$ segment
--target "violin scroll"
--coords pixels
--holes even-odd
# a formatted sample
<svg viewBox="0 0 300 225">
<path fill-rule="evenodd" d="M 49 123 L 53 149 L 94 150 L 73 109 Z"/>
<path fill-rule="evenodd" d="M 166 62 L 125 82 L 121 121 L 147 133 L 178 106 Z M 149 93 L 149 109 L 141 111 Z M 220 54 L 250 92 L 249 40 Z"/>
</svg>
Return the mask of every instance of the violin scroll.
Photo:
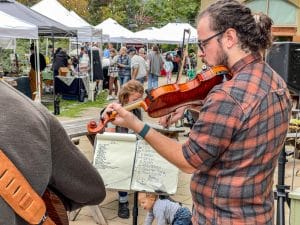
<svg viewBox="0 0 300 225">
<path fill-rule="evenodd" d="M 89 134 L 92 134 L 103 133 L 105 126 L 102 121 L 101 119 L 97 125 L 97 122 L 95 121 L 90 121 L 87 125 L 87 129 Z"/>
<path fill-rule="evenodd" d="M 98 123 L 98 125 L 96 121 L 90 121 L 87 125 L 87 129 L 89 134 L 103 133 L 107 123 L 115 119 L 115 118 L 117 114 L 114 110 L 113 112 L 106 112 L 106 115 L 103 117 L 101 117 Z"/>
</svg>

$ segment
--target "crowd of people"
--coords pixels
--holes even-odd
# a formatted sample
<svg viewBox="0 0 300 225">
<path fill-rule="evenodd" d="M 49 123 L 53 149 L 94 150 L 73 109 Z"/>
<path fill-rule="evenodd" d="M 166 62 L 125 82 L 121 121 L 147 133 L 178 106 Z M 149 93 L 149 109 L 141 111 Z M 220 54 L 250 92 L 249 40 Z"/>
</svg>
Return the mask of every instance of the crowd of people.
<svg viewBox="0 0 300 225">
<path fill-rule="evenodd" d="M 163 67 L 167 74 L 166 83 L 171 82 L 170 76 L 172 72 L 171 57 L 163 58 L 157 45 L 153 45 L 151 50 L 147 55 L 144 48 L 139 49 L 122 47 L 117 51 L 111 44 L 104 50 L 102 55 L 97 46 L 93 46 L 89 49 L 82 49 L 78 64 L 88 61 L 87 54 L 98 60 L 93 64 L 95 81 L 101 90 L 103 75 L 101 57 L 108 58 L 109 93 L 108 100 L 118 99 L 118 102 L 111 102 L 101 114 L 116 112 L 116 117 L 106 129 L 111 132 L 132 132 L 144 139 L 163 157 L 182 171 L 191 174 L 190 190 L 193 202 L 192 212 L 169 199 L 162 199 L 150 193 L 141 193 L 139 199 L 141 206 L 148 211 L 145 224 L 152 224 L 155 217 L 160 225 L 167 224 L 207 224 L 274 225 L 274 213 L 273 177 L 279 154 L 283 148 L 291 113 L 292 104 L 288 88 L 284 81 L 263 59 L 263 53 L 272 45 L 271 34 L 272 19 L 264 14 L 253 14 L 249 8 L 236 0 L 218 0 L 200 13 L 197 18 L 198 44 L 198 55 L 207 68 L 223 64 L 230 72 L 224 77 L 223 82 L 213 87 L 198 108 L 199 115 L 184 144 L 169 138 L 153 129 L 142 120 L 140 113 L 124 110 L 124 105 L 140 98 L 144 92 L 143 85 L 147 80 L 149 89 L 158 87 L 158 78 Z M 1 134 L 0 148 L 21 171 L 38 194 L 42 195 L 48 186 L 62 199 L 66 209 L 73 210 L 83 206 L 101 203 L 105 197 L 106 191 L 101 176 L 69 139 L 64 129 L 57 119 L 42 106 L 31 101 L 0 80 L 0 103 L 6 109 L 0 119 L 2 125 L 0 129 Z M 28 224 L 0 197 L 0 224 L 19 225 Z M 188 106 L 181 106 L 171 113 L 160 118 L 160 125 L 167 127 L 181 118 Z M 127 192 L 120 192 L 119 197 L 119 216 L 123 218 L 129 217 Z M 63 52 L 57 50 L 53 59 L 66 59 Z M 0 177 L 5 176 L 5 172 L 1 172 Z M 16 110 L 16 106 L 22 110 Z"/>
<path fill-rule="evenodd" d="M 97 43 L 93 43 L 91 48 L 87 42 L 80 49 L 79 54 L 69 56 L 66 50 L 60 47 L 53 49 L 52 46 L 49 47 L 51 55 L 51 70 L 53 71 L 54 77 L 60 75 L 60 68 L 66 68 L 73 75 L 92 75 L 94 76 L 89 78 L 95 82 L 95 91 L 98 95 L 103 89 L 108 89 L 108 101 L 117 99 L 118 90 L 127 82 L 132 79 L 140 81 L 143 85 L 146 81 L 148 84 L 148 89 L 150 89 L 158 87 L 158 79 L 161 75 L 166 77 L 166 84 L 172 83 L 172 75 L 178 73 L 181 65 L 182 57 L 181 48 L 176 48 L 172 54 L 168 52 L 164 55 L 158 45 L 154 44 L 149 50 L 143 47 L 136 48 L 132 46 L 128 47 L 122 46 L 118 49 L 111 43 L 107 44 L 103 50 L 98 47 Z M 32 69 L 30 76 L 33 100 L 36 92 L 35 82 L 36 76 L 34 71 L 35 67 L 35 61 L 33 61 L 33 56 L 35 53 L 32 46 L 32 53 L 30 61 Z M 187 57 L 185 61 L 184 68 L 186 70 L 191 67 L 195 69 L 196 65 L 192 59 L 194 57 Z M 42 72 L 46 67 L 46 59 L 40 52 L 40 71 Z M 91 68 L 93 68 L 93 73 L 91 73 Z M 90 65 L 92 61 L 94 65 Z"/>
</svg>

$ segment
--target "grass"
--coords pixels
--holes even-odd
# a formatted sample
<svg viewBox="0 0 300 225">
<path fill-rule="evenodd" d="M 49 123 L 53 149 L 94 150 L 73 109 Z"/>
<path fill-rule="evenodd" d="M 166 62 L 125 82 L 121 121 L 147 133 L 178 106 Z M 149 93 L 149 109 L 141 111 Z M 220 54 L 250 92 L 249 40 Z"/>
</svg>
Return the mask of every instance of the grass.
<svg viewBox="0 0 300 225">
<path fill-rule="evenodd" d="M 97 96 L 94 102 L 91 101 L 81 102 L 74 100 L 65 100 L 61 98 L 60 101 L 60 112 L 59 117 L 68 117 L 73 118 L 80 117 L 82 112 L 87 109 L 93 107 L 102 108 L 106 106 L 107 104 L 107 100 L 106 102 L 107 92 L 103 92 Z M 45 105 L 48 109 L 49 111 L 54 112 L 54 106 L 52 101 L 51 104 L 47 104 Z"/>
</svg>

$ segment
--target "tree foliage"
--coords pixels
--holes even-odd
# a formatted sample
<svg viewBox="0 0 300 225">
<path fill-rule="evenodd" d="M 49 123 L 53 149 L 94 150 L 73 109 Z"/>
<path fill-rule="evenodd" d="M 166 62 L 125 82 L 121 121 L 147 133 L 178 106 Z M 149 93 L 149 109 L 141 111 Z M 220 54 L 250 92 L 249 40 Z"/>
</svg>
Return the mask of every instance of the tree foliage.
<svg viewBox="0 0 300 225">
<path fill-rule="evenodd" d="M 25 5 L 30 7 L 39 2 L 41 0 L 16 0 L 19 2 Z"/>
<path fill-rule="evenodd" d="M 185 22 L 193 24 L 195 23 L 195 18 L 197 14 L 200 7 L 200 0 L 168 0 L 164 1 L 156 0 L 149 0 L 146 4 L 145 10 L 145 14 L 151 18 L 152 18 L 152 23 L 151 25 L 155 26 L 160 27 L 170 22 Z"/>
<path fill-rule="evenodd" d="M 90 15 L 88 9 L 88 4 L 87 0 L 59 0 L 59 1 L 63 6 L 69 10 L 73 10 L 75 12 L 80 16 L 86 20 L 90 17 Z"/>
<path fill-rule="evenodd" d="M 151 26 L 160 27 L 170 22 L 187 22 L 194 25 L 196 16 L 200 7 L 201 0 L 58 0 L 61 4 L 69 10 L 73 10 L 80 16 L 91 24 L 96 25 L 108 18 L 113 18 L 122 25 L 134 31 L 143 29 Z M 30 6 L 36 4 L 40 0 L 17 0 L 21 3 Z"/>
</svg>

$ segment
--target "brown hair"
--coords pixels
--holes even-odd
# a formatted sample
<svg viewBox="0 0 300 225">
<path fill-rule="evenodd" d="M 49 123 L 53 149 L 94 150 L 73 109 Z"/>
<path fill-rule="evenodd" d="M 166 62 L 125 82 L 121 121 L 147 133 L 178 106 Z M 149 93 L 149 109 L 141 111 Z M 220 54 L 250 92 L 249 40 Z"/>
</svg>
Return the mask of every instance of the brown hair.
<svg viewBox="0 0 300 225">
<path fill-rule="evenodd" d="M 198 15 L 198 22 L 202 17 L 209 16 L 210 20 L 210 27 L 213 31 L 220 32 L 225 31 L 229 28 L 235 29 L 240 42 L 241 48 L 245 51 L 258 52 L 266 49 L 271 46 L 272 42 L 271 33 L 271 27 L 273 23 L 270 17 L 261 13 L 257 16 L 253 16 L 250 9 L 246 6 L 235 0 L 220 0 L 212 4 Z M 253 18 L 257 17 L 258 19 Z"/>
<path fill-rule="evenodd" d="M 154 44 L 152 47 L 152 50 L 157 54 L 159 54 L 159 47 L 158 46 Z"/>
<path fill-rule="evenodd" d="M 115 53 L 117 53 L 117 52 L 115 48 L 112 48 L 108 51 Z"/>
<path fill-rule="evenodd" d="M 123 105 L 128 103 L 129 95 L 134 93 L 136 92 L 141 94 L 142 96 L 144 92 L 144 88 L 142 83 L 136 80 L 131 80 L 129 81 L 123 85 L 119 93 L 118 98 L 119 102 Z"/>
</svg>

